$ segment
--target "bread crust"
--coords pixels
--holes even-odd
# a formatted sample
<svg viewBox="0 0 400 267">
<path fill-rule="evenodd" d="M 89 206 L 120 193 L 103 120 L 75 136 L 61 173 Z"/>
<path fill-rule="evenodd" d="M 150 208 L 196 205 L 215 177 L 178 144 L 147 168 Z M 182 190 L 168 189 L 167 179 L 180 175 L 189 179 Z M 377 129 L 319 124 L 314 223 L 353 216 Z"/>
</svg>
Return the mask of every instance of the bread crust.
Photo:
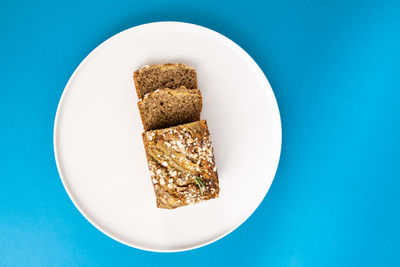
<svg viewBox="0 0 400 267">
<path fill-rule="evenodd" d="M 159 130 L 149 131 L 142 134 L 147 159 L 151 178 L 156 198 L 156 203 L 158 208 L 171 209 L 200 202 L 218 197 L 220 191 L 218 178 L 210 135 L 207 124 L 205 120 L 195 122 Z"/>
</svg>

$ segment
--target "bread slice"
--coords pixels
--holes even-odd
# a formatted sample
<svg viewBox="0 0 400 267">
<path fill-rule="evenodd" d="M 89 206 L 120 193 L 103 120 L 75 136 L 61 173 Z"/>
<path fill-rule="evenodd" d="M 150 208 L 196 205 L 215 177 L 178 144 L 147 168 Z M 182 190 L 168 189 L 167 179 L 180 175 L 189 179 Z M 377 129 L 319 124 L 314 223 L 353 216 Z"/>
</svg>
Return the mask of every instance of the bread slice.
<svg viewBox="0 0 400 267">
<path fill-rule="evenodd" d="M 138 101 L 138 106 L 145 131 L 159 129 L 200 120 L 200 115 L 202 108 L 202 97 L 199 89 L 188 89 L 183 86 L 174 90 L 169 88 L 161 89 L 146 94 L 142 99 Z"/>
<path fill-rule="evenodd" d="M 142 135 L 151 178 L 155 193 L 157 206 L 159 208 L 171 209 L 207 200 L 218 197 L 220 191 L 217 170 L 216 170 L 211 139 L 206 120 L 202 120 L 191 123 L 168 128 L 151 131 L 146 132 Z"/>
<path fill-rule="evenodd" d="M 166 88 L 175 89 L 184 86 L 191 89 L 197 89 L 197 75 L 195 69 L 184 64 L 180 63 L 174 64 L 169 63 L 165 64 L 161 64 L 147 65 L 135 71 L 133 75 L 137 94 L 140 100 L 143 96 L 147 94 L 161 88 Z"/>
</svg>

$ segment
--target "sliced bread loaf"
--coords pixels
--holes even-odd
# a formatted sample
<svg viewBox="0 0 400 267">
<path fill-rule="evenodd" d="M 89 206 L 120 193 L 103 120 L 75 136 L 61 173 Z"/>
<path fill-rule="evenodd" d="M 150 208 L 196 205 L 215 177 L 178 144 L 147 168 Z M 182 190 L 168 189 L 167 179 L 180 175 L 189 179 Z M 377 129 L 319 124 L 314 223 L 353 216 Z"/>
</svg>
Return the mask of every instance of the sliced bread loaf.
<svg viewBox="0 0 400 267">
<path fill-rule="evenodd" d="M 197 89 L 197 75 L 195 69 L 186 65 L 181 63 L 175 64 L 168 63 L 166 64 L 156 64 L 148 66 L 148 65 L 141 68 L 135 71 L 133 76 L 138 97 L 140 100 L 146 94 L 154 91 L 161 88 L 166 88 L 175 89 L 181 86 L 192 89 Z"/>
<path fill-rule="evenodd" d="M 220 189 L 217 170 L 215 164 L 212 143 L 209 130 L 205 120 L 202 120 L 169 128 L 150 131 L 146 132 L 142 135 L 152 183 L 154 188 L 158 208 L 173 209 L 178 207 L 196 203 L 218 197 Z"/>
<path fill-rule="evenodd" d="M 156 90 L 145 95 L 142 99 L 138 101 L 138 106 L 145 131 L 170 127 L 200 120 L 200 115 L 202 108 L 202 97 L 199 89 L 188 89 L 183 86 L 177 89 L 172 89 L 168 88 Z"/>
</svg>

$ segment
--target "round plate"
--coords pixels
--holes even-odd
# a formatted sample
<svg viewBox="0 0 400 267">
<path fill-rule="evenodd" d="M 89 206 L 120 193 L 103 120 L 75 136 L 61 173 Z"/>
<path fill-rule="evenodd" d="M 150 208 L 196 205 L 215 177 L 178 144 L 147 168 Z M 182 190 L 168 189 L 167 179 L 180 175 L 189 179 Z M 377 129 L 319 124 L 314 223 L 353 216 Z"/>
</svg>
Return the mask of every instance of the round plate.
<svg viewBox="0 0 400 267">
<path fill-rule="evenodd" d="M 57 166 L 64 186 L 73 202 L 86 219 L 101 231 L 112 238 L 132 247 L 153 251 L 182 251 L 206 245 L 228 234 L 244 222 L 260 204 L 272 183 L 279 161 L 281 146 L 281 125 L 278 107 L 272 90 L 262 71 L 246 52 L 229 39 L 209 29 L 191 24 L 175 22 L 160 22 L 137 26 L 119 33 L 103 43 L 87 56 L 72 75 L 61 97 L 56 116 L 54 130 L 54 147 Z M 202 118 L 207 120 L 213 143 L 221 190 L 219 198 L 201 203 L 171 210 L 156 209 L 155 197 L 147 166 L 141 134 L 143 130 L 137 106 L 137 100 L 132 73 L 142 65 L 168 62 L 182 62 L 195 68 L 198 75 L 198 86 L 203 96 Z"/>
</svg>

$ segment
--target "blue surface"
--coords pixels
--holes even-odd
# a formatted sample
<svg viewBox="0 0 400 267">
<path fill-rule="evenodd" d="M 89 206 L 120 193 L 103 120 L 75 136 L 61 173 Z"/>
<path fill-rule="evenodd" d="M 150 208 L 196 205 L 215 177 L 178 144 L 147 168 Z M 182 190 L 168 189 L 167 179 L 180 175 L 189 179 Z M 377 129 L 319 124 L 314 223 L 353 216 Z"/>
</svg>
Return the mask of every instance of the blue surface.
<svg viewBox="0 0 400 267">
<path fill-rule="evenodd" d="M 107 2 L 97 1 L 2 1 L 0 6 L 0 265 L 23 266 L 118 266 L 164 266 L 168 263 L 181 266 L 399 266 L 400 236 L 400 104 L 400 1 L 340 1 L 292 0 L 255 2 L 247 1 L 111 1 Z M 84 219 L 69 199 L 58 176 L 54 159 L 52 143 L 53 125 L 57 104 L 67 80 L 83 58 L 101 42 L 124 29 L 140 24 L 161 20 L 175 20 L 200 24 L 226 35 L 245 49 L 263 69 L 275 92 L 281 112 L 283 128 L 282 156 L 275 180 L 266 198 L 250 219 L 230 235 L 211 245 L 188 252 L 168 254 L 146 252 L 125 246 L 105 236 Z"/>
</svg>

